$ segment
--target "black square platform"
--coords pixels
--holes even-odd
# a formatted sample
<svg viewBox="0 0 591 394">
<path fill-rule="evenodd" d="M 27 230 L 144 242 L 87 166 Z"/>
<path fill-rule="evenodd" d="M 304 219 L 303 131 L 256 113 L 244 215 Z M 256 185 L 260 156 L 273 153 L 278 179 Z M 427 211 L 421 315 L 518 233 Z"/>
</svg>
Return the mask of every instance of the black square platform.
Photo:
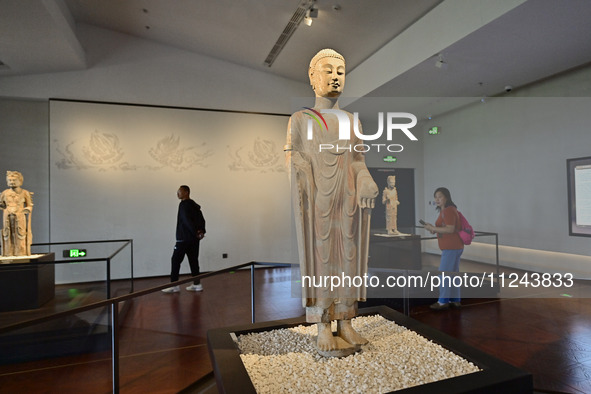
<svg viewBox="0 0 591 394">
<path fill-rule="evenodd" d="M 43 264 L 46 262 L 50 262 L 54 261 L 54 253 L 48 253 L 35 258 L 24 260 L 14 260 L 16 263 L 0 264 L 0 312 L 14 311 L 39 308 L 46 303 L 55 297 L 55 264 Z"/>
<path fill-rule="evenodd" d="M 469 393 L 488 394 L 533 393 L 533 380 L 532 375 L 485 353 L 441 332 L 387 307 L 386 306 L 359 309 L 359 315 L 379 315 L 411 330 L 451 351 L 478 366 L 482 371 L 396 391 L 396 393 L 428 394 L 437 393 Z M 207 334 L 209 351 L 218 388 L 220 393 L 256 393 L 255 389 L 241 360 L 238 347 L 232 338 L 231 334 L 238 336 L 243 334 L 287 328 L 305 324 L 305 317 L 209 330 Z"/>
</svg>

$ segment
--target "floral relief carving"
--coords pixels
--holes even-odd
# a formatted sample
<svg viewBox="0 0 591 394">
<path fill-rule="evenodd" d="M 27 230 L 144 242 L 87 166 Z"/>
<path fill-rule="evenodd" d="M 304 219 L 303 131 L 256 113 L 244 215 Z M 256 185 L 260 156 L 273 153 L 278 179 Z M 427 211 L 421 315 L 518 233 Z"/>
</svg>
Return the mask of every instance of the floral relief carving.
<svg viewBox="0 0 591 394">
<path fill-rule="evenodd" d="M 283 160 L 282 150 L 278 148 L 275 142 L 257 137 L 253 142 L 251 146 L 243 146 L 233 150 L 233 148 L 228 146 L 230 156 L 233 160 L 229 165 L 230 171 L 257 171 L 262 173 L 269 172 L 286 172 Z"/>
<path fill-rule="evenodd" d="M 68 169 L 72 168 L 80 170 L 84 169 L 115 170 L 136 170 L 138 166 L 134 166 L 123 160 L 125 154 L 120 146 L 119 137 L 113 133 L 103 133 L 95 130 L 90 136 L 86 144 L 81 144 L 79 140 L 70 141 L 63 150 L 59 146 L 59 141 L 56 150 L 63 157 L 56 162 L 56 166 L 61 169 Z"/>
</svg>

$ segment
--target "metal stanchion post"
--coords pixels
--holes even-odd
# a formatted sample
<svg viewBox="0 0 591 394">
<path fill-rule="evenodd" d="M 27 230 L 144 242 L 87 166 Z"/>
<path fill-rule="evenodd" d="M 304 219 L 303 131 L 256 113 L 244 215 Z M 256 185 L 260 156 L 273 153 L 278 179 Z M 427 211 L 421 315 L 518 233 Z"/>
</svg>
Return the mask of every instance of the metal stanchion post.
<svg viewBox="0 0 591 394">
<path fill-rule="evenodd" d="M 254 268 L 255 270 L 254 264 L 251 264 L 250 268 L 251 270 L 251 322 L 255 324 L 255 273 Z"/>
<path fill-rule="evenodd" d="M 119 324 L 118 319 L 118 302 L 111 303 L 111 325 L 112 367 L 112 387 L 113 393 L 119 393 L 119 352 L 118 329 Z"/>
</svg>

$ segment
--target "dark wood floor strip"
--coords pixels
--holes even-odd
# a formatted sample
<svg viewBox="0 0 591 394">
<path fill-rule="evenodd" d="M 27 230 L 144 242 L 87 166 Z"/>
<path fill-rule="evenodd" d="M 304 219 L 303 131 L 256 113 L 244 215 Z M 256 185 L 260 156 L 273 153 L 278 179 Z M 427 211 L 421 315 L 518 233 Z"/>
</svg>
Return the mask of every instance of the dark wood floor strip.
<svg viewBox="0 0 591 394">
<path fill-rule="evenodd" d="M 410 316 L 507 362 L 532 373 L 536 390 L 550 392 L 591 393 L 591 298 L 559 298 L 465 299 L 463 309 L 438 312 L 428 309 L 429 300 L 413 300 Z M 200 293 L 187 292 L 183 289 L 177 294 L 151 294 L 135 300 L 122 324 L 120 341 L 121 393 L 176 393 L 190 386 L 212 372 L 205 339 L 208 329 L 250 323 L 250 279 L 248 270 L 203 279 L 204 292 Z M 107 393 L 111 391 L 110 362 L 109 351 L 68 356 L 0 366 L 0 393 L 29 392 L 92 393 Z M 258 269 L 256 275 L 257 321 L 275 320 L 300 316 L 304 313 L 300 299 L 290 297 L 290 269 Z M 137 289 L 159 285 L 166 282 L 166 278 L 137 279 Z"/>
</svg>

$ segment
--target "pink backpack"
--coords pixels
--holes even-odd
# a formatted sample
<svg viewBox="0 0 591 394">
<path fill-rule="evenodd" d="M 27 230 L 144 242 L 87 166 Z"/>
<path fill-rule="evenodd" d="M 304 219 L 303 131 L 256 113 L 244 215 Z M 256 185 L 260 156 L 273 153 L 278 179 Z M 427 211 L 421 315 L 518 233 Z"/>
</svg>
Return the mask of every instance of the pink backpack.
<svg viewBox="0 0 591 394">
<path fill-rule="evenodd" d="M 459 220 L 460 218 L 461 229 L 457 232 L 460 237 L 464 245 L 470 245 L 475 236 L 475 234 L 473 228 L 469 223 L 462 213 L 458 210 Z"/>
<path fill-rule="evenodd" d="M 464 245 L 470 245 L 475 236 L 473 228 L 461 212 L 457 211 L 459 217 L 461 229 L 457 232 L 461 240 Z M 442 217 L 444 220 L 443 216 Z"/>
</svg>

